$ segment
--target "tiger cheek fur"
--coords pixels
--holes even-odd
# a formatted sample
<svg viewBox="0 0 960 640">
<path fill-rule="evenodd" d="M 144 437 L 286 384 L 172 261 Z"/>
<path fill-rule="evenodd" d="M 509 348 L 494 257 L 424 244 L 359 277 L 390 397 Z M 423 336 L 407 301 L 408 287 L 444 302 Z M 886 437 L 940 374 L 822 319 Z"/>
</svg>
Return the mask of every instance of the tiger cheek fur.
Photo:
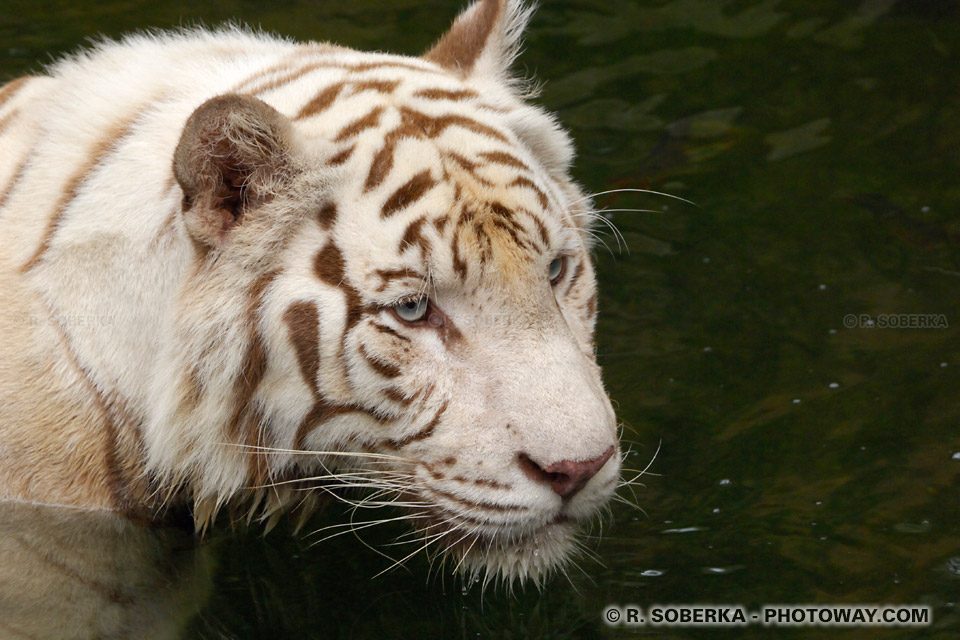
<svg viewBox="0 0 960 640">
<path fill-rule="evenodd" d="M 0 200 L 14 237 L 29 247 L 4 256 L 1 292 L 30 313 L 65 319 L 92 306 L 111 310 L 117 336 L 50 321 L 25 341 L 36 347 L 51 334 L 69 373 L 25 391 L 22 371 L 0 367 L 0 392 L 69 402 L 71 390 L 84 386 L 83 424 L 103 439 L 106 462 L 85 472 L 87 488 L 58 495 L 53 482 L 19 486 L 0 471 L 0 488 L 18 497 L 108 505 L 148 516 L 166 502 L 190 502 L 201 526 L 223 505 L 268 518 L 295 507 L 309 513 L 313 498 L 334 486 L 366 488 L 407 506 L 425 547 L 443 552 L 459 570 L 538 581 L 576 553 L 576 532 L 596 518 L 616 488 L 620 463 L 615 418 L 593 356 L 596 286 L 585 230 L 589 201 L 569 177 L 572 145 L 550 115 L 524 102 L 508 71 L 530 11 L 513 0 L 481 0 L 462 13 L 448 33 L 421 58 L 362 53 L 327 45 L 298 45 L 236 31 L 135 38 L 62 63 L 35 89 L 0 94 L 0 118 L 36 100 L 35 113 L 64 117 L 65 102 L 41 92 L 42 83 L 62 83 L 72 96 L 108 69 L 119 77 L 140 77 L 137 64 L 166 64 L 179 80 L 144 80 L 111 99 L 87 97 L 105 112 L 91 119 L 103 137 L 68 141 L 92 154 L 64 171 L 69 184 L 49 201 L 50 217 L 37 222 L 35 199 L 50 170 L 27 155 L 3 161 Z M 26 126 L 0 131 L 0 143 L 53 155 L 57 139 L 88 135 L 54 123 L 41 141 Z M 23 432 L 0 425 L 0 460 L 39 446 Z M 51 434 L 69 434 L 81 427 L 56 415 L 37 418 Z M 125 186 L 124 165 L 142 170 L 136 188 Z M 0 418 L 30 411 L 22 401 Z M 96 454 L 86 452 L 72 464 L 88 466 Z M 156 157 L 143 153 L 140 140 L 154 144 Z"/>
</svg>

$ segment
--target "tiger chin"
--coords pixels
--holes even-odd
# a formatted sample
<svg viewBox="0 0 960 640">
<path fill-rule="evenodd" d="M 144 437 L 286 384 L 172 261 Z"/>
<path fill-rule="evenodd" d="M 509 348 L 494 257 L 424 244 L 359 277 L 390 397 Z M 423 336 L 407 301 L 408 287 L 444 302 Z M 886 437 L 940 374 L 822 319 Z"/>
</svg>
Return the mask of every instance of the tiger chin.
<svg viewBox="0 0 960 640">
<path fill-rule="evenodd" d="M 360 506 L 397 506 L 419 534 L 416 547 L 445 558 L 459 572 L 539 582 L 577 553 L 577 533 L 599 517 L 617 486 L 620 462 L 616 420 L 595 361 L 593 341 L 597 295 L 589 243 L 590 201 L 569 176 L 573 145 L 552 116 L 527 102 L 523 84 L 509 74 L 530 9 L 513 0 L 480 0 L 464 11 L 445 35 L 421 58 L 360 52 L 328 44 L 300 44 L 238 29 L 137 35 L 58 62 L 43 76 L 20 78 L 0 88 L 0 310 L 0 494 L 11 499 L 113 510 L 153 523 L 178 506 L 188 508 L 201 529 L 223 508 L 271 522 L 283 511 L 309 512 L 327 494 Z"/>
</svg>

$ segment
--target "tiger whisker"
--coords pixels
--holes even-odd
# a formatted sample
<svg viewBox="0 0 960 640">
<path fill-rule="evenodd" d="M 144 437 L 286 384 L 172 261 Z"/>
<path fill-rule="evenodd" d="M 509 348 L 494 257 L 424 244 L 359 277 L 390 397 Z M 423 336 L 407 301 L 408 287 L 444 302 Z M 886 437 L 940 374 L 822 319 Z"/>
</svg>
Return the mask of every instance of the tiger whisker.
<svg viewBox="0 0 960 640">
<path fill-rule="evenodd" d="M 590 218 L 593 220 L 599 220 L 609 228 L 617 241 L 618 250 L 621 250 L 621 241 L 623 246 L 629 255 L 629 248 L 624 237 L 613 221 L 597 212 L 592 212 Z"/>
<path fill-rule="evenodd" d="M 405 462 L 413 464 L 417 461 L 407 458 L 389 454 L 362 452 L 326 451 L 320 451 L 278 448 L 274 447 L 267 447 L 237 443 L 222 442 L 221 445 L 244 449 L 260 453 L 269 453 L 293 455 L 307 455 L 317 457 L 323 456 L 328 457 L 365 458 L 376 460 L 382 460 L 400 462 Z"/>
<path fill-rule="evenodd" d="M 350 527 L 325 536 L 311 543 L 311 546 L 316 545 L 331 539 L 345 534 L 379 525 L 385 524 L 402 520 L 413 520 L 429 517 L 425 515 L 405 515 L 373 521 L 368 521 L 359 523 L 351 522 L 334 525 L 330 525 L 313 532 L 307 535 L 312 536 L 336 527 Z M 381 546 L 391 546 L 389 543 Z"/>
<path fill-rule="evenodd" d="M 423 551 L 436 542 L 440 538 L 435 538 L 427 542 L 399 560 L 395 562 L 388 567 L 377 573 L 373 578 L 376 578 L 398 567 L 403 565 L 406 561 Z"/>
<path fill-rule="evenodd" d="M 687 199 L 671 194 L 648 189 L 632 188 L 622 188 L 620 189 L 614 189 L 590 194 L 574 202 L 574 204 L 595 198 L 600 196 L 621 193 L 641 193 L 655 195 L 674 199 L 700 208 L 700 205 Z"/>
</svg>

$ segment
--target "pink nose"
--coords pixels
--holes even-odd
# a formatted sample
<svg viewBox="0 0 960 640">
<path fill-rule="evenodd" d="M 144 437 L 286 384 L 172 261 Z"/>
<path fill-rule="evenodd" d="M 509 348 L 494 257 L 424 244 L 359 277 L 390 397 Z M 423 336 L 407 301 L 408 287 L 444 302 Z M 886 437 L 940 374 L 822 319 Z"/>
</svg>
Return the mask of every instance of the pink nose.
<svg viewBox="0 0 960 640">
<path fill-rule="evenodd" d="M 524 453 L 519 454 L 519 464 L 526 475 L 535 481 L 549 484 L 552 490 L 564 499 L 568 499 L 581 490 L 593 476 L 595 476 L 607 461 L 614 454 L 615 446 L 610 446 L 604 453 L 593 459 L 584 461 L 564 460 L 542 467 Z"/>
</svg>

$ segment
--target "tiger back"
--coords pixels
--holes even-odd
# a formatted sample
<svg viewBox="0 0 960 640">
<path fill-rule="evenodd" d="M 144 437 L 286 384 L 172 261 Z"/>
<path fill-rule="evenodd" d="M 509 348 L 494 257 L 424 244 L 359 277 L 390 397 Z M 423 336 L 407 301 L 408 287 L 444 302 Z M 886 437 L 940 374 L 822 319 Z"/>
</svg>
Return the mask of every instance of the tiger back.
<svg viewBox="0 0 960 640">
<path fill-rule="evenodd" d="M 135 36 L 62 60 L 42 76 L 19 79 L 0 88 L 0 307 L 0 495 L 22 500 L 115 509 L 133 517 L 155 520 L 172 505 L 188 505 L 201 526 L 223 508 L 268 520 L 285 511 L 311 512 L 317 497 L 359 487 L 367 505 L 392 504 L 405 508 L 424 545 L 453 558 L 459 570 L 537 580 L 570 559 L 580 527 L 596 518 L 616 488 L 619 466 L 616 421 L 595 361 L 593 340 L 597 295 L 588 239 L 590 201 L 569 176 L 573 146 L 553 117 L 530 103 L 509 70 L 531 11 L 513 0 L 480 0 L 465 11 L 436 45 L 420 58 L 356 51 L 327 44 L 300 44 L 238 29 Z"/>
</svg>

